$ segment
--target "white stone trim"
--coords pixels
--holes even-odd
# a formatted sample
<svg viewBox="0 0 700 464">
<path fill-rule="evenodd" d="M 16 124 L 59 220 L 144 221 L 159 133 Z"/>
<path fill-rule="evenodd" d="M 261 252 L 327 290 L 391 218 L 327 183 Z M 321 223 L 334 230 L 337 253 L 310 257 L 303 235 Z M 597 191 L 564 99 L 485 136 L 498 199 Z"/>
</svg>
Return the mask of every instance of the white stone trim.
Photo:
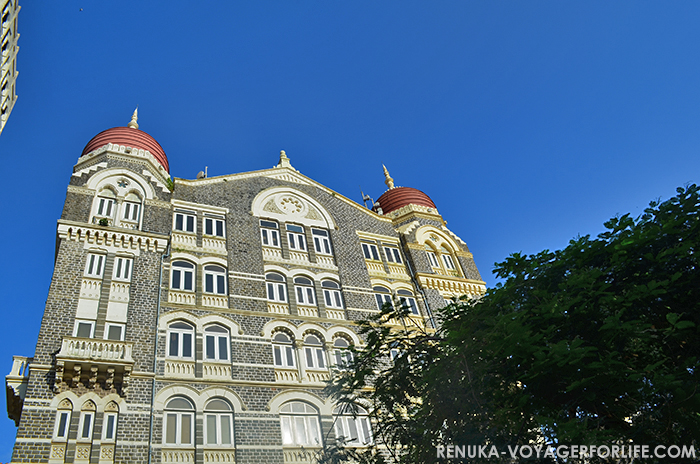
<svg viewBox="0 0 700 464">
<path fill-rule="evenodd" d="M 307 194 L 292 188 L 284 186 L 266 188 L 258 193 L 251 204 L 251 212 L 253 216 L 260 218 L 269 218 L 284 222 L 302 224 L 306 226 L 314 226 L 329 229 L 336 229 L 336 224 L 331 214 L 316 200 Z M 290 199 L 296 202 L 297 210 L 291 209 L 285 209 L 285 201 Z M 271 201 L 276 211 L 265 209 Z M 314 218 L 310 216 L 321 214 L 320 218 Z"/>
<path fill-rule="evenodd" d="M 174 199 L 170 201 L 172 202 L 173 207 L 205 212 L 220 215 L 225 215 L 229 213 L 229 209 L 201 203 L 197 203 L 189 202 L 181 200 Z"/>
<path fill-rule="evenodd" d="M 305 391 L 292 389 L 294 390 L 286 390 L 275 395 L 269 402 L 267 406 L 267 409 L 272 412 L 279 412 L 279 410 L 284 403 L 291 401 L 304 401 L 309 403 L 315 407 L 319 411 L 320 415 L 332 415 L 333 406 L 331 400 L 325 401 L 318 396 Z"/>
</svg>

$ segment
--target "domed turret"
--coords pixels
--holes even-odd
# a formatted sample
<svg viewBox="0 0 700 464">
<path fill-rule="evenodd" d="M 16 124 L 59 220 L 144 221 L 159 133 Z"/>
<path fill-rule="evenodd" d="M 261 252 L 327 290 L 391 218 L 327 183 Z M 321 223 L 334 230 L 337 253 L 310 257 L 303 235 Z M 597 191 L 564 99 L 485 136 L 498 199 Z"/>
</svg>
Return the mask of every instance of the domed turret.
<svg viewBox="0 0 700 464">
<path fill-rule="evenodd" d="M 83 156 L 93 151 L 110 143 L 148 151 L 169 174 L 169 166 L 167 157 L 163 149 L 157 141 L 149 134 L 138 129 L 137 118 L 138 117 L 137 110 L 135 110 L 131 120 L 127 127 L 115 127 L 101 132 L 92 138 L 85 147 L 81 156 Z"/>
<path fill-rule="evenodd" d="M 417 189 L 408 187 L 395 187 L 392 179 L 389 175 L 387 168 L 383 166 L 386 180 L 384 181 L 389 189 L 376 200 L 385 215 L 410 204 L 422 206 L 437 209 L 432 200 L 423 192 Z"/>
</svg>

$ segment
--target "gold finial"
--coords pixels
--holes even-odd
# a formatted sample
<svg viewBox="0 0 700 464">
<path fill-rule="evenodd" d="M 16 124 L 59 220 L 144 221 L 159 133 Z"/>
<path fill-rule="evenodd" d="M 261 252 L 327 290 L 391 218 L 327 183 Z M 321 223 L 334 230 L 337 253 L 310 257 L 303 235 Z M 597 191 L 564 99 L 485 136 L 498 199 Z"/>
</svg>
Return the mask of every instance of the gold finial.
<svg viewBox="0 0 700 464">
<path fill-rule="evenodd" d="M 138 129 L 138 127 L 139 127 L 137 122 L 138 118 L 138 106 L 133 113 L 131 120 L 127 125 L 127 127 Z"/>
<path fill-rule="evenodd" d="M 388 170 L 387 169 L 383 164 L 383 168 L 385 177 L 385 184 L 387 185 L 388 189 L 392 189 L 395 188 L 394 185 L 394 181 L 389 174 Z"/>
<path fill-rule="evenodd" d="M 290 161 L 288 157 L 287 158 L 286 153 L 283 149 L 280 152 L 280 159 L 278 165 L 278 167 L 291 167 Z"/>
</svg>

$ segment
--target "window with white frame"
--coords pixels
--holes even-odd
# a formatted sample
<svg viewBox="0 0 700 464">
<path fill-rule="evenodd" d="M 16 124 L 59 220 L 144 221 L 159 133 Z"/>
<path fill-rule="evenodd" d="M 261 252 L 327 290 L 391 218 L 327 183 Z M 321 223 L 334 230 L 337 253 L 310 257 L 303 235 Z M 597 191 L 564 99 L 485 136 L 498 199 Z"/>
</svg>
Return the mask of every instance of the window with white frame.
<svg viewBox="0 0 700 464">
<path fill-rule="evenodd" d="M 428 259 L 429 262 L 431 267 L 435 268 L 439 268 L 441 267 L 438 261 L 435 253 L 431 248 L 426 245 L 426 251 Z"/>
<path fill-rule="evenodd" d="M 117 323 L 106 323 L 105 328 L 104 338 L 110 340 L 119 341 L 123 341 L 124 339 L 125 325 Z"/>
<path fill-rule="evenodd" d="M 279 232 L 279 227 L 277 223 L 272 221 L 260 220 L 261 234 L 261 239 L 264 246 L 276 247 L 280 247 Z"/>
<path fill-rule="evenodd" d="M 85 276 L 101 278 L 103 274 L 104 264 L 106 257 L 101 254 L 95 254 L 89 253 L 85 269 Z"/>
<path fill-rule="evenodd" d="M 193 358 L 193 351 L 194 327 L 184 322 L 176 322 L 169 325 L 168 330 L 168 357 L 183 358 L 189 359 Z"/>
<path fill-rule="evenodd" d="M 345 445 L 354 446 L 365 446 L 372 443 L 372 435 L 369 417 L 367 410 L 357 405 L 344 404 L 340 406 L 335 407 L 333 411 L 336 437 L 342 439 Z"/>
<path fill-rule="evenodd" d="M 133 260 L 130 258 L 116 256 L 114 264 L 113 269 L 113 279 L 123 281 L 130 281 L 131 277 L 132 266 Z"/>
<path fill-rule="evenodd" d="M 283 404 L 280 410 L 280 416 L 282 432 L 282 445 L 319 446 L 322 444 L 319 423 L 319 414 L 317 410 L 309 404 L 296 401 Z"/>
<path fill-rule="evenodd" d="M 441 257 L 445 266 L 446 270 L 455 270 L 456 268 L 449 250 L 444 246 L 442 246 L 441 249 Z"/>
<path fill-rule="evenodd" d="M 306 241 L 304 233 L 304 228 L 301 226 L 291 224 L 287 224 L 286 226 L 289 248 L 292 250 L 306 251 Z"/>
<path fill-rule="evenodd" d="M 205 356 L 207 360 L 227 361 L 229 358 L 229 352 L 230 342 L 228 329 L 225 328 L 219 325 L 211 325 L 204 328 L 205 348 Z"/>
<path fill-rule="evenodd" d="M 174 216 L 174 222 L 173 229 L 177 231 L 196 233 L 196 215 L 194 212 L 182 211 L 177 211 L 176 209 Z"/>
<path fill-rule="evenodd" d="M 287 301 L 286 280 L 284 276 L 280 274 L 276 273 L 268 273 L 266 276 L 267 294 L 267 298 L 269 301 L 286 303 Z"/>
<path fill-rule="evenodd" d="M 54 436 L 56 440 L 63 441 L 67 440 L 70 423 L 71 415 L 72 410 L 67 408 L 70 406 L 68 402 L 62 402 L 57 411 L 55 428 L 54 432 Z"/>
<path fill-rule="evenodd" d="M 390 290 L 388 288 L 381 286 L 374 286 L 373 290 L 375 293 L 375 297 L 377 304 L 379 310 L 382 310 L 384 305 L 387 303 L 393 307 L 392 295 Z"/>
<path fill-rule="evenodd" d="M 204 428 L 205 444 L 209 446 L 229 446 L 233 444 L 233 416 L 232 409 L 229 403 L 221 399 L 212 399 L 205 405 L 204 412 Z"/>
<path fill-rule="evenodd" d="M 326 365 L 325 352 L 320 338 L 315 335 L 308 335 L 304 340 L 304 353 L 305 355 L 306 367 L 312 369 L 325 369 Z"/>
<path fill-rule="evenodd" d="M 122 220 L 124 221 L 138 223 L 140 217 L 141 201 L 139 197 L 133 193 L 129 193 L 126 197 L 121 207 L 122 211 Z"/>
<path fill-rule="evenodd" d="M 337 282 L 330 280 L 324 280 L 320 283 L 323 290 L 324 298 L 326 307 L 331 308 L 342 309 L 343 305 L 342 298 L 339 285 Z"/>
<path fill-rule="evenodd" d="M 105 413 L 103 421 L 103 434 L 102 441 L 114 441 L 116 437 L 117 421 L 118 417 L 118 413 L 114 412 Z"/>
<path fill-rule="evenodd" d="M 394 247 L 384 246 L 384 250 L 387 260 L 387 262 L 392 263 L 401 264 L 402 262 L 400 251 L 398 248 Z"/>
<path fill-rule="evenodd" d="M 362 247 L 365 260 L 366 259 L 379 261 L 381 260 L 378 251 L 377 246 L 373 244 L 362 242 Z"/>
<path fill-rule="evenodd" d="M 332 248 L 330 243 L 328 231 L 320 229 L 313 229 L 311 230 L 314 243 L 315 250 L 317 254 L 332 255 Z"/>
<path fill-rule="evenodd" d="M 295 360 L 294 349 L 291 338 L 286 334 L 282 332 L 277 332 L 273 338 L 273 360 L 275 366 L 282 367 L 292 368 L 296 365 Z"/>
<path fill-rule="evenodd" d="M 313 285 L 313 281 L 307 277 L 299 276 L 294 279 L 296 298 L 298 304 L 302 305 L 306 305 L 315 306 L 315 290 Z"/>
<path fill-rule="evenodd" d="M 80 320 L 76 319 L 75 324 L 74 332 L 74 336 L 80 338 L 92 338 L 93 336 L 95 321 L 84 320 Z"/>
<path fill-rule="evenodd" d="M 77 438 L 84 441 L 91 440 L 94 423 L 95 414 L 94 405 L 88 405 L 87 407 L 93 408 L 92 410 L 85 410 L 81 411 L 80 421 L 79 425 L 78 434 Z"/>
<path fill-rule="evenodd" d="M 99 193 L 97 200 L 97 207 L 95 215 L 101 217 L 105 218 L 109 218 L 113 217 L 114 208 L 115 202 L 115 194 L 109 189 L 104 189 Z"/>
<path fill-rule="evenodd" d="M 225 232 L 224 229 L 224 218 L 217 216 L 211 216 L 205 215 L 204 222 L 204 234 L 212 236 L 220 237 L 224 237 Z"/>
<path fill-rule="evenodd" d="M 185 261 L 174 261 L 171 266 L 171 288 L 175 290 L 194 291 L 194 275 L 195 267 L 192 263 Z"/>
<path fill-rule="evenodd" d="M 404 289 L 400 289 L 396 292 L 402 308 L 406 308 L 410 310 L 412 314 L 417 315 L 419 314 L 417 304 L 412 292 Z"/>
<path fill-rule="evenodd" d="M 223 295 L 227 294 L 226 275 L 226 269 L 217 265 L 206 265 L 204 268 L 204 291 L 207 293 L 211 293 Z"/>
<path fill-rule="evenodd" d="M 333 346 L 334 348 L 335 367 L 339 369 L 347 369 L 351 364 L 353 360 L 353 355 L 350 349 L 350 343 L 344 337 L 339 337 L 334 340 Z"/>
<path fill-rule="evenodd" d="M 170 400 L 167 404 L 164 413 L 164 445 L 193 446 L 194 424 L 194 407 L 191 401 L 183 397 L 177 397 Z"/>
</svg>

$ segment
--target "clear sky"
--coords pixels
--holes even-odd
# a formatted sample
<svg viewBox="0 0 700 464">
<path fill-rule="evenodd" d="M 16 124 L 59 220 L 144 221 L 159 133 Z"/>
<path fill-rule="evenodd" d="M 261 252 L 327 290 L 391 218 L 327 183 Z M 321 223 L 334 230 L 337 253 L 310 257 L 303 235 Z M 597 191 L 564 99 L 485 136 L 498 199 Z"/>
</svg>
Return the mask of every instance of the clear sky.
<svg viewBox="0 0 700 464">
<path fill-rule="evenodd" d="M 672 197 L 677 186 L 700 181 L 700 2 L 598 1 L 293 1 L 21 1 L 18 101 L 0 138 L 0 159 L 3 164 L 2 264 L 0 275 L 5 342 L 0 347 L 0 366 L 8 374 L 13 354 L 32 356 L 53 269 L 56 229 L 73 166 L 87 142 L 102 129 L 126 125 L 138 104 L 140 127 L 162 144 L 175 177 L 192 178 L 207 165 L 211 176 L 273 167 L 283 148 L 297 170 L 359 203 L 361 189 L 376 200 L 385 189 L 381 165 L 385 163 L 397 185 L 419 188 L 432 197 L 449 228 L 466 241 L 488 286 L 494 285 L 493 264 L 513 253 L 562 248 L 573 236 L 601 233 L 603 221 L 617 214 L 640 214 L 651 199 Z M 15 434 L 13 421 L 0 420 L 0 462 L 9 462 Z"/>
</svg>

